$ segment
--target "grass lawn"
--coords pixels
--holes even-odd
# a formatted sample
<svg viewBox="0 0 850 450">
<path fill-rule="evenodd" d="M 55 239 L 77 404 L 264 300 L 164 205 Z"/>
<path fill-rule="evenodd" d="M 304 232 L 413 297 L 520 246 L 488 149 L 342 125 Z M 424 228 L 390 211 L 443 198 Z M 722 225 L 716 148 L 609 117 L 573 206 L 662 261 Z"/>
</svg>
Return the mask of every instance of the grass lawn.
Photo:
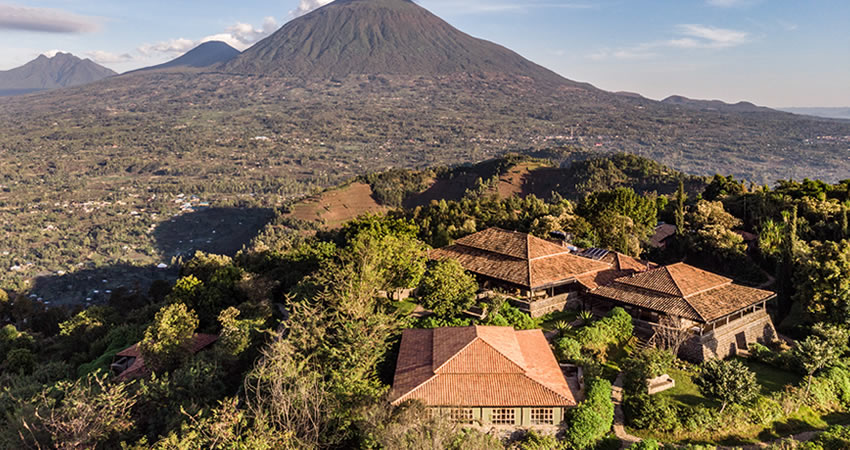
<svg viewBox="0 0 850 450">
<path fill-rule="evenodd" d="M 714 402 L 702 396 L 698 388 L 693 382 L 691 373 L 677 369 L 672 368 L 667 372 L 675 381 L 675 387 L 656 395 L 663 397 L 667 397 L 675 404 L 687 406 L 703 405 L 714 406 Z"/>
<path fill-rule="evenodd" d="M 396 303 L 397 312 L 405 316 L 409 315 L 413 312 L 417 305 L 416 303 L 405 300 L 404 301 L 400 301 Z"/>
<path fill-rule="evenodd" d="M 762 387 L 762 393 L 767 394 L 784 390 L 785 386 L 791 384 L 798 384 L 803 376 L 794 372 L 783 370 L 772 366 L 757 362 L 744 359 L 740 359 L 749 369 L 756 373 L 757 380 Z"/>
</svg>

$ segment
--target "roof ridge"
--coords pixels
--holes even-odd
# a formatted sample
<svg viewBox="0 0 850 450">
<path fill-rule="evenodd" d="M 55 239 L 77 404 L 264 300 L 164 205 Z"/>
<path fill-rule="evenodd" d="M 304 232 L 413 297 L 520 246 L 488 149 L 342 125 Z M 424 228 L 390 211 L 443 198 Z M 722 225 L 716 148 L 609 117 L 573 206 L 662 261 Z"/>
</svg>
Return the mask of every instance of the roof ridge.
<svg viewBox="0 0 850 450">
<path fill-rule="evenodd" d="M 476 336 L 476 339 L 479 339 L 490 348 L 517 367 L 523 371 L 523 374 L 527 373 L 528 369 L 518 363 L 498 349 L 492 345 L 485 339 L 481 338 L 480 336 Z M 511 327 L 512 335 L 516 341 L 516 335 L 515 337 L 516 330 Z M 523 364 L 525 364 L 524 357 L 523 355 Z M 520 353 L 522 356 L 522 351 L 520 347 Z M 478 325 L 476 325 L 476 333 L 477 331 Z M 518 347 L 520 342 L 517 342 Z"/>
<path fill-rule="evenodd" d="M 409 396 L 438 377 L 440 375 L 434 372 L 431 376 L 415 387 L 397 398 L 392 401 L 396 402 L 404 398 Z"/>
<path fill-rule="evenodd" d="M 445 361 L 437 367 L 433 366 L 434 353 L 433 349 L 434 345 L 432 341 L 432 372 L 436 374 L 438 370 L 445 366 L 447 364 L 454 359 L 474 342 L 479 338 L 477 331 L 477 325 L 473 325 L 472 327 L 475 328 L 475 337 L 468 342 Z M 432 339 L 435 339 L 434 333 L 437 329 L 432 330 Z"/>
<path fill-rule="evenodd" d="M 530 376 L 525 372 L 520 375 L 526 376 L 525 377 L 541 386 L 545 389 L 549 391 L 553 394 L 570 403 L 570 399 L 564 395 L 558 392 L 548 385 Z M 579 403 L 574 399 L 572 401 L 575 403 Z M 569 385 L 567 385 L 567 386 L 569 390 Z"/>
<path fill-rule="evenodd" d="M 491 349 L 525 373 L 528 369 L 522 366 L 508 356 L 492 345 L 479 335 L 478 329 L 485 326 L 477 325 L 472 326 L 475 332 L 475 337 L 462 347 L 438 367 L 433 367 L 433 356 L 432 359 L 432 370 L 436 375 L 440 369 L 441 369 L 456 358 L 474 343 L 479 340 L 485 344 Z M 515 330 L 511 327 L 511 329 L 515 334 Z"/>
<path fill-rule="evenodd" d="M 678 293 L 680 297 L 684 298 L 685 296 L 684 292 L 676 279 L 670 271 L 669 268 L 674 265 L 683 264 L 680 262 L 672 265 L 664 266 L 664 269 L 667 274 L 672 282 Z"/>
</svg>

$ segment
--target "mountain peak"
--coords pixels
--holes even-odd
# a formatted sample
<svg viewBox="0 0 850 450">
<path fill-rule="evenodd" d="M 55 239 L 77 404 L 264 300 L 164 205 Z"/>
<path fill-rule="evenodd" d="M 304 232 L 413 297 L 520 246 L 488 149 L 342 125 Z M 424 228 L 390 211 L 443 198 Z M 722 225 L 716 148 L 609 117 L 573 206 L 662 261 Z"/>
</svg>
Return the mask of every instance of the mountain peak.
<svg viewBox="0 0 850 450">
<path fill-rule="evenodd" d="M 168 69 L 181 68 L 202 68 L 209 67 L 229 61 L 239 55 L 240 52 L 225 42 L 219 41 L 208 41 L 202 43 L 174 60 L 158 65 L 136 70 L 140 71 Z"/>
<path fill-rule="evenodd" d="M 323 79 L 353 75 L 393 75 L 438 76 L 460 73 L 489 74 L 504 74 L 565 83 L 564 79 L 503 47 L 465 34 L 410 0 L 338 0 L 289 22 L 276 32 L 244 52 L 225 66 L 225 71 L 236 73 L 286 76 Z"/>
<path fill-rule="evenodd" d="M 40 55 L 34 60 L 22 66 L 6 71 L 0 71 L 0 95 L 17 95 L 42 90 L 81 85 L 93 82 L 117 74 L 113 71 L 95 63 L 88 59 L 81 59 L 70 53 L 58 52 L 51 57 L 44 54 Z"/>
</svg>

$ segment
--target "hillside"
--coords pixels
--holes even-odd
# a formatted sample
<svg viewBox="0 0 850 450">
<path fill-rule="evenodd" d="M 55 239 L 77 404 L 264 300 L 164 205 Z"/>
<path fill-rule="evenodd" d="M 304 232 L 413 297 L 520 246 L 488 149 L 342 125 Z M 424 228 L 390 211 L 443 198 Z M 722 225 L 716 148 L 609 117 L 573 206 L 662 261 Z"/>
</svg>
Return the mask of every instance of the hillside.
<svg viewBox="0 0 850 450">
<path fill-rule="evenodd" d="M 529 77 L 539 81 L 566 83 L 561 77 L 496 44 L 475 38 L 463 33 L 410 0 L 338 0 L 301 18 L 289 22 L 276 32 L 247 50 L 224 67 L 225 71 L 243 74 L 255 74 L 317 78 L 345 77 L 351 75 L 411 75 L 427 77 L 464 73 L 479 74 L 500 74 Z"/>
<path fill-rule="evenodd" d="M 52 57 L 41 55 L 34 60 L 20 67 L 5 71 L 0 71 L 0 95 L 13 95 L 24 94 L 43 90 L 82 85 L 94 82 L 115 75 L 114 71 L 99 65 L 88 59 L 83 60 L 71 54 L 61 52 Z"/>
<path fill-rule="evenodd" d="M 226 43 L 219 41 L 209 41 L 201 44 L 182 55 L 168 62 L 154 66 L 139 69 L 135 72 L 142 71 L 183 68 L 205 68 L 230 61 L 241 53 Z"/>
<path fill-rule="evenodd" d="M 732 104 L 717 100 L 704 100 L 692 99 L 678 95 L 674 95 L 663 99 L 661 103 L 701 110 L 732 112 L 740 112 L 744 113 L 751 112 L 779 112 L 770 108 L 758 106 L 749 102 L 743 101 Z"/>
<path fill-rule="evenodd" d="M 352 74 L 338 77 L 227 73 L 215 70 L 146 71 L 111 77 L 88 85 L 0 100 L 0 222 L 6 224 L 5 243 L 0 246 L 0 267 L 16 267 L 0 275 L 0 282 L 16 287 L 39 274 L 64 272 L 118 262 L 139 266 L 169 262 L 177 253 L 157 246 L 150 234 L 165 226 L 174 214 L 182 214 L 185 197 L 196 195 L 215 207 L 236 208 L 240 211 L 273 208 L 361 175 L 396 167 L 417 169 L 479 162 L 512 153 L 554 156 L 558 164 L 577 154 L 607 155 L 623 152 L 642 156 L 692 175 L 724 173 L 761 184 L 773 184 L 777 179 L 810 177 L 833 181 L 850 178 L 850 161 L 845 157 L 850 140 L 850 123 L 769 111 L 739 112 L 703 110 L 673 106 L 639 97 L 614 94 L 546 75 L 531 63 L 514 59 L 515 65 L 499 59 L 504 73 L 458 72 L 443 74 Z M 430 17 L 417 6 L 399 0 L 358 0 L 332 5 L 290 22 L 281 31 L 308 25 L 322 14 L 367 13 L 383 1 L 390 1 L 419 18 Z M 557 174 L 528 185 L 535 193 L 554 185 L 570 197 L 570 183 Z M 313 30 L 312 38 L 333 41 L 327 28 Z M 344 61 L 362 52 L 350 46 L 338 59 Z M 522 190 L 522 173 L 505 190 Z M 424 33 L 419 41 L 439 43 L 437 38 Z M 382 16 L 402 17 L 389 6 Z M 491 62 L 478 60 L 475 67 L 486 69 Z M 250 50 L 232 62 L 244 61 Z M 501 55 L 515 55 L 498 47 Z M 480 42 L 458 37 L 459 42 Z"/>
</svg>

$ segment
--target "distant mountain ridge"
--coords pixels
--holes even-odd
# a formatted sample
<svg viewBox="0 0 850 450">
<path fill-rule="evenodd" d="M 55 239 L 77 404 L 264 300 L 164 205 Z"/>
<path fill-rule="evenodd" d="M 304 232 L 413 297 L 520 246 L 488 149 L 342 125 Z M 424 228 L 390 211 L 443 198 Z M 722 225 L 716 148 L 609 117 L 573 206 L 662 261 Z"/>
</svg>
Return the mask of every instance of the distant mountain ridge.
<svg viewBox="0 0 850 450">
<path fill-rule="evenodd" d="M 796 114 L 807 115 L 826 118 L 846 119 L 850 119 L 850 107 L 789 107 L 787 108 L 779 108 L 779 110 Z"/>
<path fill-rule="evenodd" d="M 209 41 L 201 44 L 175 59 L 165 63 L 136 70 L 134 72 L 153 70 L 157 70 L 179 68 L 203 68 L 210 67 L 227 62 L 238 56 L 241 52 L 224 42 L 218 41 Z"/>
<path fill-rule="evenodd" d="M 69 53 L 59 53 L 52 57 L 41 55 L 34 60 L 20 67 L 5 71 L 0 71 L 0 95 L 8 96 L 24 94 L 43 90 L 82 85 L 97 81 L 118 74 L 110 69 L 99 65 L 88 59 L 81 59 Z"/>
<path fill-rule="evenodd" d="M 338 0 L 292 21 L 270 36 L 259 42 L 225 65 L 224 70 L 231 73 L 288 76 L 326 79 L 351 75 L 399 75 L 440 76 L 461 73 L 521 75 L 541 81 L 568 82 L 560 76 L 499 45 L 467 35 L 410 0 Z"/>
<path fill-rule="evenodd" d="M 662 100 L 662 103 L 702 110 L 709 110 L 725 112 L 777 112 L 770 108 L 758 106 L 750 102 L 742 101 L 732 104 L 724 102 L 720 100 L 706 100 L 692 99 L 678 95 L 673 95 Z"/>
</svg>

